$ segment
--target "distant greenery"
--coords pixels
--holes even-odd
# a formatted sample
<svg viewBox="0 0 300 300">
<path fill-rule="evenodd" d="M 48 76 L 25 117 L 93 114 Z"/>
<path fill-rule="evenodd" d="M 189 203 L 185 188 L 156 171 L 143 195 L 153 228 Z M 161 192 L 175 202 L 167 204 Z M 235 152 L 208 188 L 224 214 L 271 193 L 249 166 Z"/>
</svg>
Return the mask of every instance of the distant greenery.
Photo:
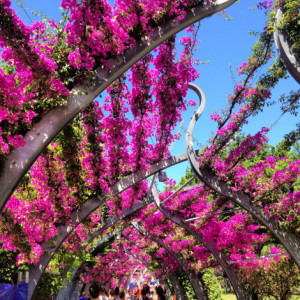
<svg viewBox="0 0 300 300">
<path fill-rule="evenodd" d="M 17 282 L 17 276 L 18 268 L 15 264 L 17 254 L 16 253 L 16 252 L 5 250 L 7 249 L 0 248 L 0 283 L 5 283 L 16 284 Z"/>
<path fill-rule="evenodd" d="M 214 270 L 210 269 L 207 269 L 202 277 L 204 284 L 205 291 L 208 296 L 209 299 L 214 300 L 221 300 L 222 298 L 222 292 L 217 278 L 215 274 L 214 275 Z"/>
<path fill-rule="evenodd" d="M 38 285 L 34 294 L 32 298 L 32 300 L 46 300 L 51 299 L 51 296 L 55 295 L 58 291 L 60 286 L 59 283 L 61 279 L 61 277 L 59 274 L 55 274 L 47 272 L 45 272 L 42 277 L 41 281 Z"/>
<path fill-rule="evenodd" d="M 178 278 L 182 285 L 184 289 L 189 300 L 193 300 L 196 299 L 196 296 L 190 282 L 186 276 L 185 274 L 181 273 L 178 277 Z"/>
</svg>

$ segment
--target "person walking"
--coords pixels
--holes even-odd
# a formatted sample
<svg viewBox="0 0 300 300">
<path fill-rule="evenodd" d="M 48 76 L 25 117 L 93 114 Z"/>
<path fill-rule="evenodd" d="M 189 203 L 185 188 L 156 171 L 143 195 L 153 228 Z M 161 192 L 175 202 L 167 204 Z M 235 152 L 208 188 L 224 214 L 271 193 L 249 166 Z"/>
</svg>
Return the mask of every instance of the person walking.
<svg viewBox="0 0 300 300">
<path fill-rule="evenodd" d="M 127 292 L 126 296 L 127 300 L 133 300 L 132 294 L 132 290 L 130 289 L 128 289 Z"/>
<path fill-rule="evenodd" d="M 153 299 L 150 295 L 150 288 L 148 284 L 144 284 L 144 285 L 141 292 L 141 299 L 144 300 L 153 300 Z"/>
<path fill-rule="evenodd" d="M 92 300 L 99 300 L 100 287 L 99 284 L 95 283 L 93 283 L 89 288 L 89 295 L 91 299 Z"/>
<path fill-rule="evenodd" d="M 84 292 L 82 292 L 82 294 L 79 299 L 80 300 L 86 300 L 87 298 L 86 297 L 86 293 Z"/>
<path fill-rule="evenodd" d="M 105 289 L 102 285 L 100 288 L 99 296 L 99 300 L 109 300 L 108 295 L 107 297 L 105 293 Z"/>
<path fill-rule="evenodd" d="M 119 299 L 122 300 L 126 300 L 126 296 L 124 291 L 121 291 L 119 294 Z"/>
<path fill-rule="evenodd" d="M 119 297 L 115 294 L 115 290 L 114 289 L 110 289 L 109 292 L 109 300 L 119 300 Z"/>
<path fill-rule="evenodd" d="M 156 291 L 158 298 L 158 300 L 166 300 L 166 299 L 163 287 L 159 285 L 159 286 L 156 287 Z"/>
</svg>

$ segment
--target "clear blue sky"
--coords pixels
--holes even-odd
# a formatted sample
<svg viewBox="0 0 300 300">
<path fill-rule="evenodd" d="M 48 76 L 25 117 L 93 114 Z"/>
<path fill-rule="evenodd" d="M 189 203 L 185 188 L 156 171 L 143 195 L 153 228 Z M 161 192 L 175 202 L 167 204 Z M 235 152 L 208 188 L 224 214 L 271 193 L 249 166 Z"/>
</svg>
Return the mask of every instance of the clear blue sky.
<svg viewBox="0 0 300 300">
<path fill-rule="evenodd" d="M 216 128 L 214 122 L 210 120 L 210 114 L 216 110 L 219 111 L 226 106 L 225 100 L 228 94 L 232 92 L 234 85 L 232 81 L 229 64 L 233 71 L 244 62 L 246 61 L 250 53 L 250 49 L 255 42 L 256 38 L 248 34 L 249 31 L 262 31 L 266 17 L 262 11 L 249 9 L 259 2 L 258 0 L 241 0 L 241 4 L 234 4 L 225 11 L 234 18 L 231 22 L 221 16 L 215 15 L 202 21 L 199 33 L 199 38 L 201 42 L 194 56 L 202 61 L 209 61 L 208 64 L 199 65 L 200 78 L 195 83 L 201 87 L 205 93 L 207 102 L 205 110 L 199 121 L 193 136 L 203 144 L 211 137 L 211 132 Z M 249 121 L 249 125 L 243 130 L 247 133 L 254 133 L 260 130 L 262 126 L 268 127 L 276 121 L 280 115 L 279 104 L 265 109 L 265 111 Z M 60 0 L 39 1 L 35 0 L 25 0 L 25 5 L 28 9 L 27 12 L 32 20 L 38 20 L 29 12 L 33 9 L 44 13 L 56 21 L 60 20 Z M 273 128 L 268 136 L 271 144 L 275 144 L 282 139 L 285 133 L 294 128 L 298 120 L 295 116 L 284 116 Z M 291 78 L 278 85 L 276 89 L 273 93 L 272 100 L 277 101 L 281 94 L 288 94 L 291 89 L 299 89 L 297 82 Z M 173 178 L 177 180 L 183 175 L 185 166 L 181 165 L 171 169 Z M 30 25 L 31 22 L 23 10 L 18 7 L 14 0 L 12 0 L 13 6 L 18 12 L 19 16 Z M 184 152 L 184 138 L 175 145 L 173 154 L 179 154 Z M 184 115 L 185 122 L 183 127 L 186 128 L 195 108 L 189 108 Z M 189 93 L 188 98 L 194 98 L 194 93 Z"/>
</svg>

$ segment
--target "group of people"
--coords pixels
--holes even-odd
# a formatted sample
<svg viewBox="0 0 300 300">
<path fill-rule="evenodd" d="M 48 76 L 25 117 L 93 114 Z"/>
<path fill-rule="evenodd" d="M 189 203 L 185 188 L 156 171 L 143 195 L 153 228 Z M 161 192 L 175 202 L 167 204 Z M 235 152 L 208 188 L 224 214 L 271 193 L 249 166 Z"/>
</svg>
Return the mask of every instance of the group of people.
<svg viewBox="0 0 300 300">
<path fill-rule="evenodd" d="M 163 285 L 159 285 L 154 288 L 155 287 L 150 288 L 148 284 L 144 284 L 140 290 L 140 288 L 136 286 L 133 290 L 132 294 L 133 294 L 131 298 L 126 298 L 129 300 L 166 300 L 166 290 L 164 286 Z"/>
<path fill-rule="evenodd" d="M 94 282 L 89 288 L 88 296 L 87 298 L 84 291 L 79 299 L 80 300 L 137 300 L 167 300 L 166 295 L 166 290 L 163 285 L 159 285 L 155 287 L 150 288 L 149 284 L 144 284 L 140 289 L 137 285 L 133 290 L 129 289 L 127 291 L 121 290 L 117 287 L 117 288 L 106 291 L 105 288 Z"/>
</svg>

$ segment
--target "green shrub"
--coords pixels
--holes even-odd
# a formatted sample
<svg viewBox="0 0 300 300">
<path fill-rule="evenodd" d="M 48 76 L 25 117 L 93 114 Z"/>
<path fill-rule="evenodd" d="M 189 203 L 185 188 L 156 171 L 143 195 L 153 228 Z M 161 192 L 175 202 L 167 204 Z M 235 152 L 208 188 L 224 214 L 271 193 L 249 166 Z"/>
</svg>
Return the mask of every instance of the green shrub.
<svg viewBox="0 0 300 300">
<path fill-rule="evenodd" d="M 204 284 L 204 288 L 207 295 L 209 299 L 216 300 L 222 300 L 222 292 L 218 281 L 217 278 L 212 269 L 207 269 L 202 277 L 202 279 Z"/>
<path fill-rule="evenodd" d="M 42 277 L 40 282 L 37 287 L 32 299 L 35 300 L 48 300 L 57 293 L 60 287 L 60 275 L 58 274 L 54 274 L 49 272 L 45 272 Z"/>
</svg>

